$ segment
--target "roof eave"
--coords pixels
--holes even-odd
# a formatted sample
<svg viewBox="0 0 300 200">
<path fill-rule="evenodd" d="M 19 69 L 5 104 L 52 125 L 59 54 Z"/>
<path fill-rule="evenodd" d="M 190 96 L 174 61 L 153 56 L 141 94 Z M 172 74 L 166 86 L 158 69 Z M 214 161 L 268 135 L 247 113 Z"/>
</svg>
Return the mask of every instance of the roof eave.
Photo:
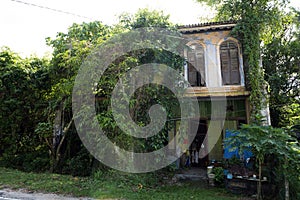
<svg viewBox="0 0 300 200">
<path fill-rule="evenodd" d="M 226 30 L 232 30 L 236 25 L 235 21 L 230 23 L 219 24 L 217 23 L 210 23 L 195 25 L 190 25 L 178 27 L 179 32 L 183 33 L 184 34 L 195 33 L 211 31 Z"/>
</svg>

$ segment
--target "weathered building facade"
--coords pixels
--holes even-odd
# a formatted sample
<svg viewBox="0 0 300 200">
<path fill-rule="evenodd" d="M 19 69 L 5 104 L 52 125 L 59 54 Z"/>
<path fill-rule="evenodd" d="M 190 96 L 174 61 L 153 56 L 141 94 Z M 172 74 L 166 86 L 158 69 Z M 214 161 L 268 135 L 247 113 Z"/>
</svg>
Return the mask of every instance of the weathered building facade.
<svg viewBox="0 0 300 200">
<path fill-rule="evenodd" d="M 241 43 L 235 38 L 231 37 L 230 33 L 236 24 L 233 22 L 226 22 L 222 23 L 208 23 L 196 25 L 182 26 L 178 28 L 184 38 L 188 40 L 187 48 L 184 53 L 186 60 L 183 71 L 185 79 L 190 82 L 191 88 L 187 89 L 190 91 L 186 94 L 196 96 L 199 104 L 200 117 L 188 120 L 188 132 L 197 129 L 197 133 L 192 143 L 189 147 L 172 147 L 175 149 L 181 148 L 181 151 L 188 151 L 190 158 L 190 164 L 196 166 L 205 166 L 213 160 L 219 161 L 223 159 L 223 141 L 226 130 L 238 129 L 240 124 L 249 122 L 249 97 L 250 91 L 247 91 L 245 84 L 245 73 Z M 176 121 L 174 121 L 174 128 L 169 137 L 176 135 L 177 127 Z M 184 165 L 185 161 L 180 164 Z"/>
</svg>

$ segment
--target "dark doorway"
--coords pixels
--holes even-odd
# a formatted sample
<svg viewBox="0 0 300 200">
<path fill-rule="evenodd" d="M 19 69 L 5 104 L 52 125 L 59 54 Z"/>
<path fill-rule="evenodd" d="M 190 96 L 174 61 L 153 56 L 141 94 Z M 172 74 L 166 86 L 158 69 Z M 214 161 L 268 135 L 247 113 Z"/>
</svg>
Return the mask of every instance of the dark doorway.
<svg viewBox="0 0 300 200">
<path fill-rule="evenodd" d="M 197 132 L 195 137 L 189 149 L 190 154 L 191 166 L 194 167 L 202 167 L 207 166 L 208 162 L 207 140 L 205 140 L 205 138 L 207 134 L 207 120 L 204 120 L 194 119 L 190 121 L 190 128 L 193 129 L 197 129 Z"/>
</svg>

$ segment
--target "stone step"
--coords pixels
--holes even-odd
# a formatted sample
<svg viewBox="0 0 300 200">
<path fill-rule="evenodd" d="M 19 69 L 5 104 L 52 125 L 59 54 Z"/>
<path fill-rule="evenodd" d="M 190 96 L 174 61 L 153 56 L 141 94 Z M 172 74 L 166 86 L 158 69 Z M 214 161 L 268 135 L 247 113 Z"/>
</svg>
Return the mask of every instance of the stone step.
<svg viewBox="0 0 300 200">
<path fill-rule="evenodd" d="M 207 180 L 207 177 L 202 175 L 188 174 L 175 174 L 175 176 L 174 177 L 178 180 L 187 180 L 196 181 L 200 181 Z"/>
</svg>

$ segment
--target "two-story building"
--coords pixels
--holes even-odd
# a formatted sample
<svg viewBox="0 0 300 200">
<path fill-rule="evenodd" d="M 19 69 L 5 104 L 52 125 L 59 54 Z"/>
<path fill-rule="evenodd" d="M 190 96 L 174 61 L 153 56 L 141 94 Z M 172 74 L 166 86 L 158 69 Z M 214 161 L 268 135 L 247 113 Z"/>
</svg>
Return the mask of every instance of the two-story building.
<svg viewBox="0 0 300 200">
<path fill-rule="evenodd" d="M 245 74 L 241 44 L 237 39 L 230 36 L 230 32 L 237 23 L 232 22 L 217 22 L 194 25 L 182 26 L 178 28 L 184 38 L 188 40 L 187 48 L 184 53 L 186 60 L 183 71 L 185 79 L 191 84 L 191 92 L 186 95 L 192 95 L 197 97 L 199 105 L 200 117 L 189 120 L 189 131 L 197 129 L 197 133 L 191 145 L 184 150 L 189 150 L 190 160 L 192 166 L 205 166 L 213 160 L 220 161 L 223 157 L 223 140 L 225 136 L 225 130 L 237 129 L 241 123 L 249 123 L 249 96 L 250 92 L 245 88 Z M 169 133 L 169 137 L 173 138 L 176 133 L 178 125 L 176 120 L 174 120 L 174 129 Z M 179 147 L 174 146 L 174 152 Z M 184 165 L 185 161 L 181 161 L 181 165 Z"/>
</svg>

